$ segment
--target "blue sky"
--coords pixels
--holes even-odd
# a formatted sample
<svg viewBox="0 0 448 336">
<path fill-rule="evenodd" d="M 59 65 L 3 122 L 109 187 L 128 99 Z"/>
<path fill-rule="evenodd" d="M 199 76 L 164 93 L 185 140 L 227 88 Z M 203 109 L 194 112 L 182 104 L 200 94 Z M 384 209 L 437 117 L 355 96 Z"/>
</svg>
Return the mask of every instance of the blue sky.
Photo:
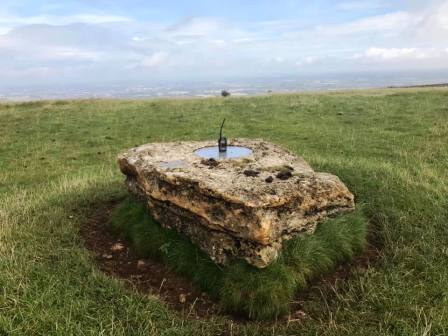
<svg viewBox="0 0 448 336">
<path fill-rule="evenodd" d="M 278 0 L 238 1 L 194 0 L 190 1 L 96 0 L 63 1 L 1 0 L 0 7 L 0 85 L 64 84 L 77 83 L 113 83 L 123 81 L 185 80 L 311 74 L 315 73 L 408 70 L 448 69 L 448 0 L 349 1 L 326 0 L 310 1 Z"/>
</svg>

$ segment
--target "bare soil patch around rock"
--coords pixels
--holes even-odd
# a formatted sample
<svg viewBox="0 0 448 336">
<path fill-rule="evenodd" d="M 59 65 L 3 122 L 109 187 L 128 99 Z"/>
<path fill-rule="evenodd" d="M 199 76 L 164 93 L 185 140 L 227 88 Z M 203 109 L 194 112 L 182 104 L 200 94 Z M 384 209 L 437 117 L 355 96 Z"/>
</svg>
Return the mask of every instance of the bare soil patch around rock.
<svg viewBox="0 0 448 336">
<path fill-rule="evenodd" d="M 217 304 L 208 295 L 197 288 L 187 279 L 173 272 L 160 262 L 140 258 L 131 247 L 128 242 L 118 239 L 109 232 L 107 224 L 111 214 L 118 202 L 112 202 L 95 211 L 82 228 L 81 233 L 87 248 L 93 255 L 99 268 L 107 275 L 124 280 L 128 287 L 142 294 L 148 294 L 157 296 L 171 308 L 195 318 L 203 318 L 217 313 L 219 309 Z"/>
<path fill-rule="evenodd" d="M 231 321 L 237 323 L 246 323 L 250 321 L 245 317 L 238 315 L 228 315 L 221 310 L 217 301 L 201 290 L 185 277 L 178 275 L 161 262 L 139 257 L 127 241 L 115 237 L 108 229 L 108 222 L 112 213 L 120 201 L 111 201 L 96 210 L 82 227 L 80 233 L 85 242 L 85 246 L 93 256 L 100 270 L 107 275 L 124 281 L 125 286 L 143 295 L 154 295 L 167 304 L 169 308 L 179 312 L 184 318 L 199 319 L 208 319 L 219 315 L 224 316 Z M 369 243 L 365 251 L 351 262 L 342 264 L 332 273 L 314 280 L 310 287 L 314 288 L 325 285 L 333 285 L 341 281 L 348 281 L 352 273 L 350 269 L 355 268 L 362 270 L 370 267 L 378 260 L 379 250 Z M 290 313 L 274 322 L 282 321 L 288 323 L 300 321 L 312 318 L 303 308 L 303 303 L 309 295 L 309 291 L 300 291 L 291 303 Z M 275 321 L 266 321 L 267 324 L 271 324 Z"/>
</svg>

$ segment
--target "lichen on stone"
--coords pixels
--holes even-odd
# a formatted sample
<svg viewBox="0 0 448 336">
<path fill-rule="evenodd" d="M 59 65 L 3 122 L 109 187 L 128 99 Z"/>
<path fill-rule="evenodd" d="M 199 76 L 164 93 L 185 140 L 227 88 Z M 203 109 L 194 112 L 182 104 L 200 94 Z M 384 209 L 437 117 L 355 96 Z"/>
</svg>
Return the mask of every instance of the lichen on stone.
<svg viewBox="0 0 448 336">
<path fill-rule="evenodd" d="M 194 154 L 195 149 L 215 145 L 214 141 L 189 142 L 152 143 L 133 148 L 121 154 L 118 159 L 120 169 L 126 176 L 126 184 L 131 192 L 145 200 L 151 213 L 162 226 L 176 230 L 186 236 L 203 250 L 218 264 L 226 264 L 231 258 L 239 258 L 258 268 L 263 268 L 277 258 L 284 241 L 299 234 L 312 233 L 318 221 L 354 209 L 354 198 L 352 194 L 336 175 L 314 172 L 305 160 L 276 145 L 260 140 L 234 139 L 229 142 L 237 146 L 244 146 L 253 150 L 249 157 L 208 161 Z"/>
</svg>

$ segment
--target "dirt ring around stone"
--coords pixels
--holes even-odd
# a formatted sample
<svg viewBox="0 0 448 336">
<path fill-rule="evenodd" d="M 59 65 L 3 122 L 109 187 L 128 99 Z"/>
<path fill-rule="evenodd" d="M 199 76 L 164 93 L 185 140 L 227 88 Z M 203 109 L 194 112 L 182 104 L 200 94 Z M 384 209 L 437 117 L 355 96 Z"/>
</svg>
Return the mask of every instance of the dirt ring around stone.
<svg viewBox="0 0 448 336">
<path fill-rule="evenodd" d="M 127 241 L 115 238 L 109 231 L 107 225 L 113 211 L 120 201 L 115 200 L 101 206 L 92 214 L 81 228 L 80 233 L 85 243 L 86 248 L 90 251 L 99 269 L 107 275 L 114 278 L 123 280 L 126 287 L 142 295 L 155 295 L 170 308 L 180 313 L 182 317 L 192 319 L 207 319 L 219 316 L 224 317 L 234 323 L 247 323 L 249 319 L 239 316 L 230 316 L 220 310 L 219 303 L 197 287 L 188 279 L 175 273 L 162 263 L 158 261 L 140 258 Z M 327 284 L 334 284 L 340 281 L 349 280 L 351 268 L 366 269 L 376 262 L 379 256 L 379 250 L 369 243 L 368 248 L 359 256 L 349 263 L 340 265 L 334 272 L 315 280 L 310 286 L 314 288 Z M 302 291 L 296 295 L 295 299 L 291 302 L 290 314 L 275 321 L 264 322 L 269 325 L 283 321 L 287 323 L 300 321 L 313 318 L 303 310 L 302 303 L 307 300 L 308 291 Z"/>
</svg>

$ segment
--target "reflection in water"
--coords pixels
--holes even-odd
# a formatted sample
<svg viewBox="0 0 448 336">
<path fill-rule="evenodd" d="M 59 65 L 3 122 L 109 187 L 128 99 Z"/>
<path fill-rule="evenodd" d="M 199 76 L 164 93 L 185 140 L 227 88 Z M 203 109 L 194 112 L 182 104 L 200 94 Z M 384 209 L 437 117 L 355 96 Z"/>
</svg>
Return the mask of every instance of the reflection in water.
<svg viewBox="0 0 448 336">
<path fill-rule="evenodd" d="M 228 146 L 226 152 L 219 152 L 218 146 L 212 146 L 208 147 L 205 147 L 195 150 L 194 153 L 199 156 L 207 159 L 212 158 L 218 160 L 223 159 L 227 159 L 245 157 L 250 155 L 253 153 L 251 149 L 246 147 L 240 146 Z"/>
</svg>

